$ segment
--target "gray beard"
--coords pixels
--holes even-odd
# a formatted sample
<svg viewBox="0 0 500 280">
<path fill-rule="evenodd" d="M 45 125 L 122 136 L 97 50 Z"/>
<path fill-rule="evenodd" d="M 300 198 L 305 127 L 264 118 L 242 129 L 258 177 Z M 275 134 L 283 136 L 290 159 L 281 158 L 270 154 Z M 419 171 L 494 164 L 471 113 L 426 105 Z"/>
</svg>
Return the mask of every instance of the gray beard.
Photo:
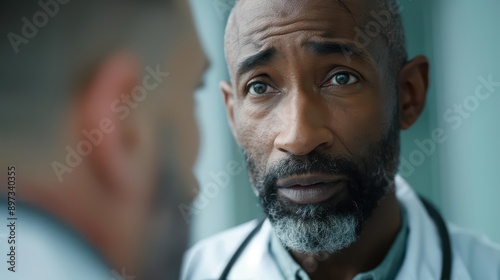
<svg viewBox="0 0 500 280">
<path fill-rule="evenodd" d="M 324 219 L 318 220 L 313 219 L 303 220 L 290 217 L 282 217 L 271 222 L 276 235 L 285 247 L 293 251 L 300 253 L 312 254 L 327 253 L 335 253 L 348 247 L 355 242 L 357 238 L 356 229 L 358 225 L 357 219 L 354 215 L 346 214 L 333 214 Z"/>
<path fill-rule="evenodd" d="M 299 161 L 291 159 L 289 161 L 278 164 L 281 168 L 270 172 L 274 176 L 261 177 L 256 175 L 260 201 L 274 229 L 275 234 L 285 247 L 295 252 L 315 255 L 322 253 L 333 254 L 351 246 L 357 239 L 361 233 L 365 223 L 381 200 L 390 190 L 394 179 L 395 169 L 391 168 L 390 172 L 384 172 L 382 164 L 374 164 L 369 168 L 362 165 L 361 170 L 370 170 L 367 175 L 353 172 L 354 168 L 344 167 L 349 165 L 348 161 L 337 158 L 332 160 L 320 155 L 314 155 L 309 161 L 305 160 Z M 347 183 L 346 190 L 348 198 L 333 205 L 331 200 L 316 204 L 300 205 L 279 197 L 276 188 L 276 178 L 285 177 L 281 174 L 305 173 L 310 170 L 315 171 L 320 169 L 327 165 L 327 170 L 332 173 L 349 174 L 349 178 L 353 178 Z M 339 165 L 343 169 L 338 172 L 334 171 Z M 309 163 L 315 163 L 320 162 L 319 168 Z M 391 166 L 396 166 L 397 160 Z M 254 167 L 250 161 L 250 168 Z M 356 166 L 353 162 L 350 166 Z M 380 161 L 374 160 L 375 163 Z"/>
</svg>

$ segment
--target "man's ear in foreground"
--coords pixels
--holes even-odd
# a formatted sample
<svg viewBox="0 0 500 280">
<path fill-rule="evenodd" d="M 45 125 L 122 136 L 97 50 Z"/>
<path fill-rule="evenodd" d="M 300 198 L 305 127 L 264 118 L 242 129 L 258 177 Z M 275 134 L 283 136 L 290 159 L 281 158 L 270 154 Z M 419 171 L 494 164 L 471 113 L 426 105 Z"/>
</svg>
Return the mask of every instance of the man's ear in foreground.
<svg viewBox="0 0 500 280">
<path fill-rule="evenodd" d="M 89 165 L 98 178 L 101 184 L 105 188 L 104 193 L 122 199 L 129 200 L 133 197 L 137 198 L 137 186 L 139 182 L 145 183 L 141 177 L 141 172 L 137 172 L 134 167 L 134 155 L 141 145 L 140 127 L 134 119 L 136 115 L 134 111 L 137 106 L 131 94 L 140 81 L 141 69 L 140 63 L 134 54 L 123 51 L 117 51 L 108 55 L 97 67 L 90 80 L 84 88 L 77 105 L 81 129 L 90 132 L 95 141 L 92 152 L 87 158 Z"/>
</svg>

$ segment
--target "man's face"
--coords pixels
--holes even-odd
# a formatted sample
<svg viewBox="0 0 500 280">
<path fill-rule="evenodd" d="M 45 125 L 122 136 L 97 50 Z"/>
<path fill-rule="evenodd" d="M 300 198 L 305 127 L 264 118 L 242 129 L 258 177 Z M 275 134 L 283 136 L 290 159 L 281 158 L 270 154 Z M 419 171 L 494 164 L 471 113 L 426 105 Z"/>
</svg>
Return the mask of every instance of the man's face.
<svg viewBox="0 0 500 280">
<path fill-rule="evenodd" d="M 286 246 L 296 251 L 305 253 L 336 252 L 352 244 L 362 230 L 364 223 L 380 200 L 391 188 L 397 166 L 399 151 L 399 136 L 396 79 L 389 66 L 389 55 L 386 41 L 381 36 L 375 37 L 364 49 L 355 43 L 356 27 L 366 23 L 371 10 L 377 7 L 367 1 L 349 1 L 347 9 L 335 1 L 245 1 L 237 5 L 227 31 L 226 48 L 233 89 L 227 84 L 225 95 L 231 125 L 237 141 L 245 151 L 250 178 L 277 235 Z"/>
</svg>

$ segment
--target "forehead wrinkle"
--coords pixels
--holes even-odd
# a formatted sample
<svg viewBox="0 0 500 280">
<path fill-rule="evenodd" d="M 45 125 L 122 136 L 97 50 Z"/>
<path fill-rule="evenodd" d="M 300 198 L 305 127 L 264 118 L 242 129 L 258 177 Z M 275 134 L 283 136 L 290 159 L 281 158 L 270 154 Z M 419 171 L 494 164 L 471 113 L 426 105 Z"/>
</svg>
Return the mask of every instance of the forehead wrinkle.
<svg viewBox="0 0 500 280">
<path fill-rule="evenodd" d="M 250 29 L 242 35 L 245 36 L 257 36 L 260 34 L 264 34 L 257 39 L 264 40 L 274 36 L 278 36 L 283 35 L 304 31 L 310 31 L 322 33 L 328 32 L 320 28 L 325 25 L 332 24 L 331 20 L 321 19 L 300 18 L 288 21 L 282 21 L 277 23 L 264 19 L 261 20 L 266 23 L 253 29 Z M 298 28 L 297 29 L 297 25 L 303 25 Z"/>
<path fill-rule="evenodd" d="M 276 57 L 276 48 L 272 47 L 261 50 L 242 59 L 235 65 L 237 65 L 236 74 L 236 78 L 240 77 L 243 74 L 252 70 L 257 67 L 271 63 Z"/>
<path fill-rule="evenodd" d="M 281 2 L 277 3 L 273 2 L 268 9 L 262 9 L 262 6 L 251 6 L 259 1 L 251 1 L 239 0 L 231 13 L 226 32 L 226 57 L 231 76 L 234 74 L 235 60 L 243 54 L 249 48 L 253 50 L 258 50 L 267 44 L 262 41 L 278 36 L 290 34 L 297 32 L 312 32 L 308 36 L 323 35 L 323 38 L 328 37 L 335 37 L 333 33 L 337 33 L 335 29 L 324 27 L 340 21 L 343 22 L 346 20 L 353 22 L 353 28 L 359 25 L 358 17 L 363 22 L 367 21 L 366 13 L 373 4 L 364 2 L 349 1 L 349 8 L 345 3 L 337 1 L 331 0 L 331 2 L 302 2 L 292 1 L 284 7 Z M 336 16 L 334 18 L 326 16 L 322 14 L 323 19 L 307 18 L 307 14 L 299 12 L 305 9 L 327 10 L 335 11 Z M 370 54 L 369 57 L 373 64 L 377 63 L 383 55 L 378 52 L 374 53 L 366 51 Z M 301 9 L 288 9 L 289 5 L 296 6 L 301 3 L 305 3 Z M 302 28 L 297 29 L 297 25 L 301 25 Z M 271 12 L 278 15 L 270 15 Z M 306 7 L 310 4 L 315 6 Z"/>
<path fill-rule="evenodd" d="M 243 51 L 249 49 L 253 52 L 261 49 L 265 46 L 272 47 L 276 46 L 272 41 L 275 37 L 293 35 L 293 36 L 282 41 L 286 44 L 287 42 L 291 43 L 293 41 L 302 46 L 304 46 L 307 41 L 313 38 L 318 38 L 330 40 L 341 41 L 336 39 L 336 30 L 328 30 L 325 26 L 338 25 L 331 20 L 325 19 L 318 19 L 300 18 L 290 21 L 286 21 L 276 24 L 269 23 L 269 21 L 263 21 L 264 23 L 252 29 L 249 29 L 242 32 L 238 41 L 239 45 L 238 50 Z M 303 33 L 295 35 L 292 33 Z"/>
<path fill-rule="evenodd" d="M 301 47 L 312 53 L 325 56 L 334 54 L 349 55 L 355 59 L 359 59 L 369 64 L 374 67 L 376 64 L 376 60 L 369 52 L 364 49 L 357 47 L 355 43 L 349 40 L 341 39 L 329 38 L 322 37 L 318 38 L 308 38 L 305 42 L 301 44 Z"/>
<path fill-rule="evenodd" d="M 305 1 L 301 0 L 293 1 L 293 0 L 265 2 L 271 4 L 268 8 L 263 10 L 261 6 L 251 6 L 251 4 L 257 4 L 261 2 L 255 0 L 251 1 L 240 0 L 236 4 L 232 13 L 232 21 L 227 24 L 235 25 L 239 31 L 241 25 L 245 27 L 244 34 L 239 33 L 238 37 L 249 35 L 253 35 L 257 33 L 266 35 L 256 39 L 265 39 L 273 35 L 266 34 L 273 34 L 280 35 L 290 33 L 289 29 L 293 29 L 300 23 L 311 26 L 298 29 L 302 30 L 295 30 L 292 32 L 305 31 L 317 31 L 324 32 L 325 30 L 318 29 L 318 26 L 322 27 L 332 24 L 332 17 L 323 15 L 323 19 L 310 18 L 308 14 L 301 12 L 305 9 L 322 10 L 332 10 L 331 13 L 336 15 L 335 19 L 342 17 L 348 17 L 352 19 L 352 14 L 350 10 L 337 2 L 321 1 Z M 335 3 L 334 7 L 331 3 Z"/>
<path fill-rule="evenodd" d="M 383 54 L 378 52 L 374 54 L 366 49 L 358 47 L 354 41 L 349 39 L 339 38 L 333 36 L 326 31 L 320 30 L 311 30 L 316 33 L 310 34 L 300 34 L 292 38 L 289 43 L 294 44 L 307 51 L 311 50 L 311 45 L 335 45 L 342 50 L 341 52 L 337 51 L 337 53 L 345 56 L 349 56 L 353 59 L 358 59 L 374 67 L 375 67 Z M 273 37 L 291 34 L 290 32 L 285 34 L 275 34 L 269 35 L 264 39 L 259 39 L 255 33 L 253 38 L 250 34 L 245 40 L 242 40 L 243 46 L 238 49 L 243 51 L 248 50 L 249 53 L 255 54 L 267 49 L 276 48 L 278 56 L 280 53 L 282 44 L 269 43 L 269 39 Z M 323 53 L 315 52 L 319 55 L 326 55 Z M 247 54 L 245 57 L 251 56 L 251 54 Z M 332 54 L 331 50 L 328 54 Z"/>
</svg>

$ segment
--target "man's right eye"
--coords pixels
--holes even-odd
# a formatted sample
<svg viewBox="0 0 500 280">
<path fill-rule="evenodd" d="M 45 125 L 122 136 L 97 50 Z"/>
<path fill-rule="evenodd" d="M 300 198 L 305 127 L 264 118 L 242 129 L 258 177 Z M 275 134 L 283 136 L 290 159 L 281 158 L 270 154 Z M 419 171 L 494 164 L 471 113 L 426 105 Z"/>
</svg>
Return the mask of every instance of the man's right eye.
<svg viewBox="0 0 500 280">
<path fill-rule="evenodd" d="M 248 91 L 250 94 L 257 95 L 261 95 L 268 94 L 276 92 L 276 90 L 270 86 L 265 83 L 259 82 L 253 82 L 255 83 L 251 83 L 248 87 Z"/>
</svg>

